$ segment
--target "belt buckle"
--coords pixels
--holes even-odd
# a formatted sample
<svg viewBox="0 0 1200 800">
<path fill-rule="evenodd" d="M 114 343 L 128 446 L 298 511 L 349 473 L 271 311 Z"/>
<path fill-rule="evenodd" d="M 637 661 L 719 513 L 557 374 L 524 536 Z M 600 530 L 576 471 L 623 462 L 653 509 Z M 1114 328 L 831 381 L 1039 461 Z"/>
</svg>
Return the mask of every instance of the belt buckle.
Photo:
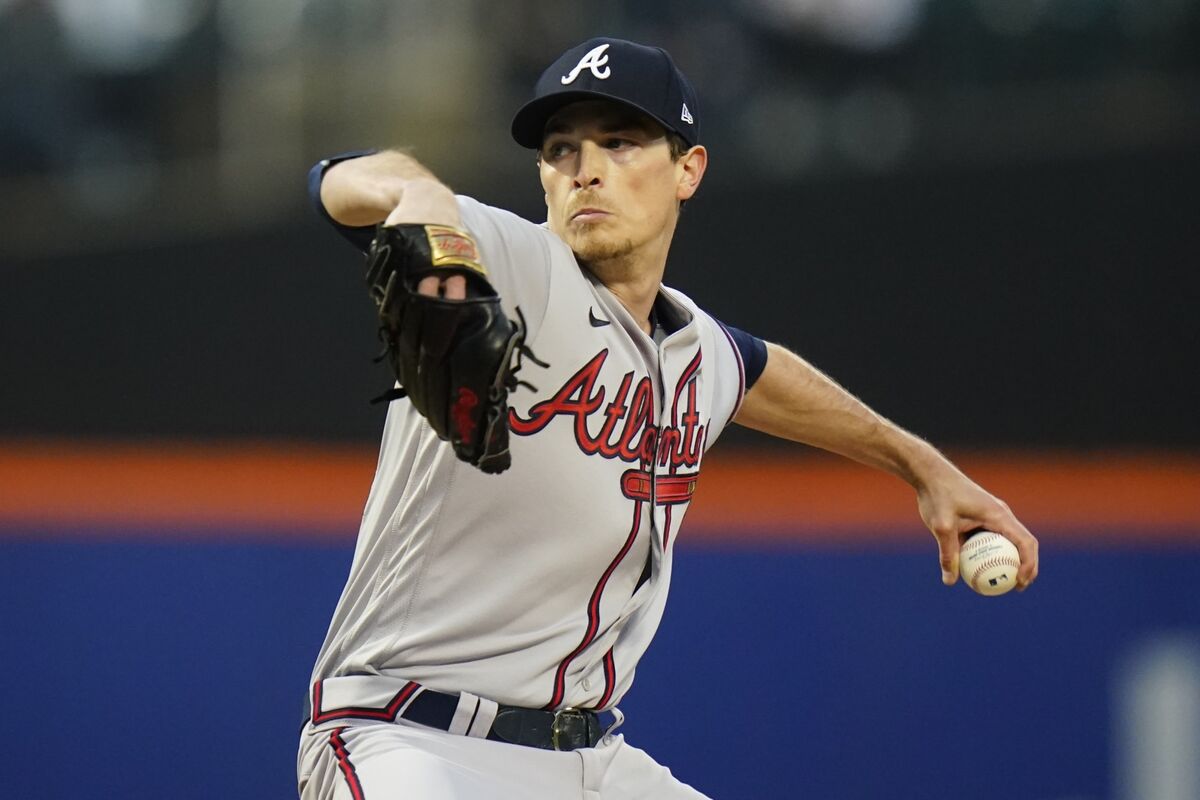
<svg viewBox="0 0 1200 800">
<path fill-rule="evenodd" d="M 564 725 L 568 723 L 563 719 L 583 722 L 586 728 L 587 717 L 583 711 L 572 707 L 567 707 L 554 712 L 554 716 L 551 725 L 551 744 L 554 750 L 559 751 L 563 749 L 561 746 L 561 737 L 564 732 Z"/>
</svg>

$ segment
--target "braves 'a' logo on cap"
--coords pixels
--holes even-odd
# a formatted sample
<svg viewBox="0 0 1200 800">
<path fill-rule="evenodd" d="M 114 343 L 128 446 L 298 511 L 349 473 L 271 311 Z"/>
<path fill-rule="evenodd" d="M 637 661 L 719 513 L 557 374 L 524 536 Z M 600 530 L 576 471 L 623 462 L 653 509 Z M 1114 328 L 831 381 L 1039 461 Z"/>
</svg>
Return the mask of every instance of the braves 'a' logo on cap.
<svg viewBox="0 0 1200 800">
<path fill-rule="evenodd" d="M 597 79 L 603 80 L 609 78 L 612 69 L 606 66 L 609 59 L 605 52 L 610 45 L 606 43 L 598 46 L 589 51 L 567 75 L 561 77 L 561 84 L 566 85 L 575 81 L 584 68 L 588 68 Z"/>
</svg>

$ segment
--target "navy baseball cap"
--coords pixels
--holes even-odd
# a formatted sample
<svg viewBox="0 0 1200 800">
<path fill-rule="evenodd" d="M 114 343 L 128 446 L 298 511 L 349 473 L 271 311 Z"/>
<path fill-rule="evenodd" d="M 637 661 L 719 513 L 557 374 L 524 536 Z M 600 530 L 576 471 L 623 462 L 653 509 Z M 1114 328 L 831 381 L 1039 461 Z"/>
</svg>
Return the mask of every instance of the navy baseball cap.
<svg viewBox="0 0 1200 800">
<path fill-rule="evenodd" d="M 614 38 L 594 38 L 568 50 L 549 66 L 536 83 L 533 99 L 520 108 L 513 119 L 511 130 L 517 144 L 533 149 L 541 148 L 546 123 L 553 114 L 568 103 L 591 99 L 608 99 L 617 101 L 648 114 L 669 130 L 680 135 L 690 147 L 699 141 L 698 103 L 694 89 L 665 50 Z"/>
</svg>

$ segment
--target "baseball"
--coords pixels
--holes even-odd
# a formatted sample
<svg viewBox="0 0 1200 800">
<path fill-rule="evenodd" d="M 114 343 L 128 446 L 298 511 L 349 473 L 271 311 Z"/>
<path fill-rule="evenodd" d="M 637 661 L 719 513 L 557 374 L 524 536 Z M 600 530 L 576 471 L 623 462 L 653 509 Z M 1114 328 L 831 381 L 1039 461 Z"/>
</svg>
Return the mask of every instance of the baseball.
<svg viewBox="0 0 1200 800">
<path fill-rule="evenodd" d="M 960 575 L 970 588 L 982 595 L 993 596 L 1004 594 L 1016 585 L 1017 571 L 1020 565 L 1019 554 L 1014 544 L 1000 534 L 989 531 L 982 531 L 973 535 L 962 545 L 960 553 Z"/>
</svg>

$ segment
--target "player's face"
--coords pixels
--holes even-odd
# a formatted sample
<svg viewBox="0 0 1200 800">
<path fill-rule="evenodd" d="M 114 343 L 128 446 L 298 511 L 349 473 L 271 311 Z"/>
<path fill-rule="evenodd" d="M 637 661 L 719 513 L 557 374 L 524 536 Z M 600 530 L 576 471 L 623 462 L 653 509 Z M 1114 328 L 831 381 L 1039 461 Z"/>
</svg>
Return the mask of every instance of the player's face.
<svg viewBox="0 0 1200 800">
<path fill-rule="evenodd" d="M 673 160 L 664 128 L 650 117 L 618 103 L 603 101 L 582 101 L 565 107 L 548 120 L 539 159 L 540 177 L 546 194 L 549 227 L 563 238 L 582 261 L 593 263 L 626 259 L 641 251 L 665 254 L 676 225 L 680 201 L 691 197 L 701 177 L 691 164 L 692 153 Z"/>
</svg>

